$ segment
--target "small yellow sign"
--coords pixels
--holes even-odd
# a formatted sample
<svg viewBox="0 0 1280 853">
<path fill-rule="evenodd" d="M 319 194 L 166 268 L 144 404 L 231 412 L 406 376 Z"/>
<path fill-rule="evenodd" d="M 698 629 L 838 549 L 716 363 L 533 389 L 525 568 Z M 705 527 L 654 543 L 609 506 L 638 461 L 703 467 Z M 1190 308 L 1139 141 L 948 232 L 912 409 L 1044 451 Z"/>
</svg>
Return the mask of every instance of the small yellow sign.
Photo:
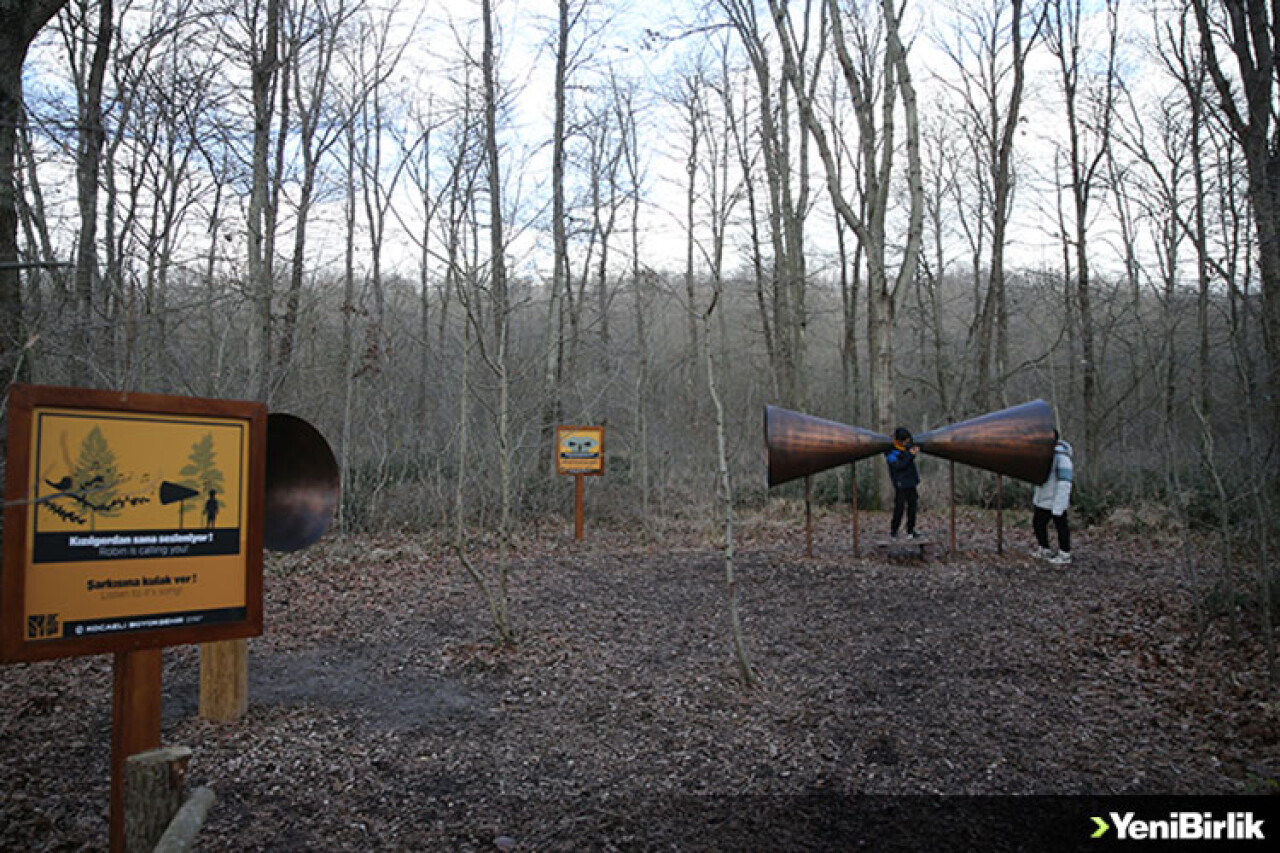
<svg viewBox="0 0 1280 853">
<path fill-rule="evenodd" d="M 604 439 L 604 426 L 558 426 L 556 438 L 556 461 L 558 474 L 602 475 L 604 471 L 605 450 Z"/>
</svg>

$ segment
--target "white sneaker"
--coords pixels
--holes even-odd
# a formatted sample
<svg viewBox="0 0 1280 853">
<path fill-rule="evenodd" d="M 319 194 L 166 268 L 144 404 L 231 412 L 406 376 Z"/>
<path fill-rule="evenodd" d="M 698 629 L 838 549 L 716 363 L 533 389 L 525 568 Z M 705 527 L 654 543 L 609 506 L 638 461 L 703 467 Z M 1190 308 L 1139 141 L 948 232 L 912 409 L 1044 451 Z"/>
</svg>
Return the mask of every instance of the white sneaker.
<svg viewBox="0 0 1280 853">
<path fill-rule="evenodd" d="M 1066 565 L 1072 563 L 1072 556 L 1071 552 L 1061 552 L 1049 559 L 1049 563 L 1057 565 Z"/>
<path fill-rule="evenodd" d="M 1042 547 L 1037 545 L 1031 549 L 1030 553 L 1033 558 L 1048 560 L 1052 558 L 1055 552 L 1051 549 L 1046 547 Z"/>
</svg>

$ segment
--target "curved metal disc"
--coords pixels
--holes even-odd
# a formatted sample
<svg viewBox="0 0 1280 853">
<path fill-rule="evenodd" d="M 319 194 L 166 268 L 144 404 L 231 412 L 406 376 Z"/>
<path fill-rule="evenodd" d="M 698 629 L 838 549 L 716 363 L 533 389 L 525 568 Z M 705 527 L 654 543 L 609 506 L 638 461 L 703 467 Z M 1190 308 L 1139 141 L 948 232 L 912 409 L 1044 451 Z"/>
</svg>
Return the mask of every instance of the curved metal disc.
<svg viewBox="0 0 1280 853">
<path fill-rule="evenodd" d="M 268 417 L 263 536 L 264 546 L 270 550 L 283 552 L 296 551 L 311 545 L 323 535 L 335 514 L 340 496 L 339 469 L 332 450 L 322 435 L 308 422 L 295 416 L 272 412 Z"/>
</svg>

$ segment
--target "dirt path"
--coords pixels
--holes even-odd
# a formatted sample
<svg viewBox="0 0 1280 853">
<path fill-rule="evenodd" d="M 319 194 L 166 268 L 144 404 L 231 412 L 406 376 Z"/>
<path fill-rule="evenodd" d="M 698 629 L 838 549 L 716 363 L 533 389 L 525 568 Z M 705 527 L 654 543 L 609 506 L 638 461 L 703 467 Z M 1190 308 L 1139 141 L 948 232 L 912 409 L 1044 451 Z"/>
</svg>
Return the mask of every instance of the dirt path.
<svg viewBox="0 0 1280 853">
<path fill-rule="evenodd" d="M 251 643 L 251 710 L 241 725 L 214 725 L 195 718 L 198 654 L 190 647 L 166 651 L 164 741 L 193 747 L 192 783 L 212 785 L 218 795 L 200 850 L 632 849 L 733 847 L 724 822 L 747 815 L 768 824 L 768 809 L 872 795 L 933 794 L 1235 794 L 1258 788 L 1280 765 L 1280 712 L 1260 680 L 1258 661 L 1212 632 L 1204 649 L 1190 652 L 1190 592 L 1169 554 L 1135 549 L 1098 531 L 1082 533 L 1077 564 L 1065 571 L 1012 552 L 997 556 L 982 529 L 961 531 L 976 548 L 933 563 L 850 559 L 840 519 L 820 521 L 817 558 L 803 559 L 795 532 L 762 532 L 742 545 L 738 560 L 745 634 L 762 683 L 752 692 L 740 687 L 730 655 L 721 557 L 711 546 L 686 537 L 676 546 L 646 546 L 621 535 L 595 532 L 585 546 L 523 547 L 513 571 L 512 602 L 522 641 L 512 652 L 490 647 L 480 600 L 453 560 L 422 538 L 337 540 L 267 566 L 267 635 Z M 107 658 L 0 668 L 0 747 L 4 769 L 0 850 L 98 850 L 105 835 L 110 676 Z"/>
</svg>

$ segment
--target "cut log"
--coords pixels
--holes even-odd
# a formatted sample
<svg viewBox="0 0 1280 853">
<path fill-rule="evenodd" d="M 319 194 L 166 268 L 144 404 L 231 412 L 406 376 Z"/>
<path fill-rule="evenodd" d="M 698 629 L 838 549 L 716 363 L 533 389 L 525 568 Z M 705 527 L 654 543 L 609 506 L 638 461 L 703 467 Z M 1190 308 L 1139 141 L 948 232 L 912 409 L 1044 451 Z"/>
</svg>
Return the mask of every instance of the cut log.
<svg viewBox="0 0 1280 853">
<path fill-rule="evenodd" d="M 201 787 L 196 789 L 179 810 L 154 848 L 153 853 L 188 853 L 194 845 L 199 832 L 215 799 L 214 791 L 207 787 Z"/>
<path fill-rule="evenodd" d="M 155 749 L 129 756 L 125 761 L 123 785 L 125 849 L 128 853 L 150 853 L 180 808 L 184 797 L 186 768 L 192 752 L 188 747 L 173 746 Z"/>
</svg>

